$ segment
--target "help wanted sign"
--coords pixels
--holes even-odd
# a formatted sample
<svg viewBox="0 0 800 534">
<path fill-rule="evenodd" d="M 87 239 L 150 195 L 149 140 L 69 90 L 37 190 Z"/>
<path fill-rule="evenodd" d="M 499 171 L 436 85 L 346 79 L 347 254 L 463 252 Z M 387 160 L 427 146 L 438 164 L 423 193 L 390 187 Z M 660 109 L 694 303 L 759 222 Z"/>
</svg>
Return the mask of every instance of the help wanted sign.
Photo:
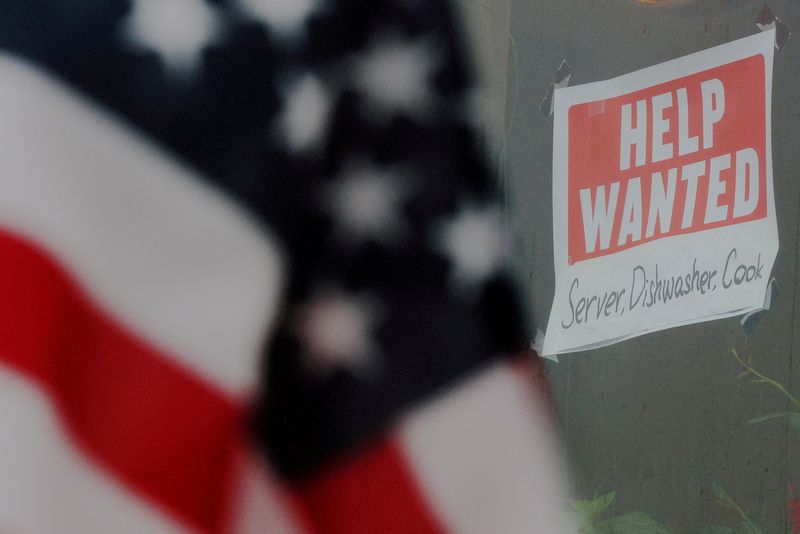
<svg viewBox="0 0 800 534">
<path fill-rule="evenodd" d="M 771 159 L 770 115 L 774 32 L 769 31 L 606 81 L 561 89 L 555 92 L 553 185 L 554 239 L 556 289 L 542 353 L 550 355 L 598 347 L 666 328 L 741 314 L 761 308 L 778 246 Z"/>
</svg>

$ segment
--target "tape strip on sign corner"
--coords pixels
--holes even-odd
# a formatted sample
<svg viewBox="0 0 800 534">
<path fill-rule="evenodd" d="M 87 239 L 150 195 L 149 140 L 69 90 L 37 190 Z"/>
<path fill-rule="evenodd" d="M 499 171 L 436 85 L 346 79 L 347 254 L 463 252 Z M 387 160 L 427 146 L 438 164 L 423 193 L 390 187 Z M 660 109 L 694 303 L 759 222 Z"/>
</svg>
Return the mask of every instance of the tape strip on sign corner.
<svg viewBox="0 0 800 534">
<path fill-rule="evenodd" d="M 743 316 L 741 320 L 741 324 L 746 336 L 750 337 L 757 326 L 772 308 L 777 301 L 780 295 L 780 288 L 777 280 L 773 277 L 770 281 L 765 297 L 763 309 L 751 312 Z"/>
<path fill-rule="evenodd" d="M 556 74 L 554 81 L 550 85 L 539 107 L 540 112 L 546 116 L 552 116 L 554 111 L 554 94 L 556 89 L 564 88 L 568 86 L 571 78 L 571 69 L 565 58 L 563 59 Z"/>
<path fill-rule="evenodd" d="M 758 13 L 756 25 L 762 31 L 775 30 L 775 48 L 778 50 L 784 48 L 792 33 L 788 26 L 778 17 L 774 13 L 769 6 L 765 4 Z"/>
<path fill-rule="evenodd" d="M 545 335 L 541 329 L 537 328 L 535 339 L 531 342 L 530 347 L 538 355 L 542 358 L 558 363 L 559 361 L 557 354 L 552 354 L 545 356 L 543 354 L 543 348 Z"/>
<path fill-rule="evenodd" d="M 553 180 L 553 221 L 555 293 L 542 351 L 544 356 L 597 348 L 659 330 L 762 310 L 778 246 L 771 150 L 771 92 L 776 29 L 770 30 L 609 80 L 559 89 L 554 95 Z"/>
</svg>

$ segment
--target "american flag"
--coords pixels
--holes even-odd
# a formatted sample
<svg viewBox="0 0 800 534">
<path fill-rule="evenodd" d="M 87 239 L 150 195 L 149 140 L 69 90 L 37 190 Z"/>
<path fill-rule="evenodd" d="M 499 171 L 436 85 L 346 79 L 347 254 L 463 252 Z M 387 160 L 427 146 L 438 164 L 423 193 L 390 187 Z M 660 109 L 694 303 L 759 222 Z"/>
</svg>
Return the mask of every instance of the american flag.
<svg viewBox="0 0 800 534">
<path fill-rule="evenodd" d="M 494 182 L 478 146 L 472 85 L 448 3 L 437 0 L 5 0 L 0 11 L 0 531 L 11 533 L 203 532 L 336 533 L 569 533 L 559 455 L 537 365 L 529 356 L 514 359 L 526 337 L 510 282 Z"/>
</svg>

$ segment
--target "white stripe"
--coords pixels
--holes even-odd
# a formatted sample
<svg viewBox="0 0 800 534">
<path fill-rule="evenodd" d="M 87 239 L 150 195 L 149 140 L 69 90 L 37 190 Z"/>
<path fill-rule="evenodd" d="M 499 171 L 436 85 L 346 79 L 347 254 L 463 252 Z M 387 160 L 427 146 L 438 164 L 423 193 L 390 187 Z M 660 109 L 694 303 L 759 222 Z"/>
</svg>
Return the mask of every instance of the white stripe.
<svg viewBox="0 0 800 534">
<path fill-rule="evenodd" d="M 113 119 L 24 63 L 0 54 L 0 226 L 21 234 L 49 250 L 88 290 L 92 297 L 131 329 L 169 353 L 216 385 L 237 394 L 253 387 L 257 377 L 257 362 L 268 324 L 273 321 L 277 308 L 281 276 L 281 258 L 272 240 L 227 199 L 208 186 L 199 177 Z"/>
<path fill-rule="evenodd" d="M 231 525 L 228 531 L 232 534 L 260 534 L 264 533 L 295 534 L 305 533 L 304 529 L 289 507 L 289 498 L 284 487 L 274 477 L 262 460 L 246 452 L 239 460 L 238 474 L 239 478 L 237 492 L 233 494 L 236 501 L 233 511 Z"/>
<path fill-rule="evenodd" d="M 43 391 L 21 376 L 0 365 L 0 483 L 0 531 L 12 533 L 48 533 L 104 534 L 109 532 L 122 533 L 169 533 L 186 531 L 171 519 L 116 483 L 75 448 L 59 423 L 57 416 Z"/>
<path fill-rule="evenodd" d="M 413 472 L 433 509 L 449 531 L 461 534 L 574 534 L 577 530 L 572 523 L 568 511 L 565 473 L 550 419 L 528 384 L 508 367 L 498 365 L 455 389 L 411 416 L 401 427 L 400 438 Z"/>
</svg>

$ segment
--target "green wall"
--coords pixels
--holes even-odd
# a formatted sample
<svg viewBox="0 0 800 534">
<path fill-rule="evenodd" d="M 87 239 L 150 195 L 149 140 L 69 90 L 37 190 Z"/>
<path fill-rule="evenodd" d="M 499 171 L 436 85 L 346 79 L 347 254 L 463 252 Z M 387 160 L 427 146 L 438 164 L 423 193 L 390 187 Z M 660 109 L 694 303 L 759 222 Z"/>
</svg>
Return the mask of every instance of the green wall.
<svg viewBox="0 0 800 534">
<path fill-rule="evenodd" d="M 754 366 L 800 396 L 800 318 L 796 316 L 800 185 L 800 37 L 796 36 L 775 57 L 773 100 L 773 155 L 780 247 L 774 273 L 781 287 L 781 299 L 748 340 L 736 318 L 683 327 L 649 335 L 598 350 L 565 356 L 548 368 L 563 425 L 565 447 L 573 470 L 575 493 L 584 499 L 604 490 L 618 492 L 609 514 L 642 510 L 679 532 L 699 532 L 704 525 L 738 523 L 736 514 L 717 503 L 711 482 L 719 482 L 748 514 L 764 520 L 764 533 L 791 532 L 788 485 L 800 483 L 800 433 L 793 431 L 788 418 L 757 425 L 747 423 L 754 416 L 792 408 L 786 397 L 769 385 L 735 380 L 741 369 L 730 352 L 734 348 L 753 359 Z M 546 325 L 553 292 L 551 185 L 552 119 L 539 113 L 539 103 L 563 58 L 572 66 L 572 84 L 602 80 L 755 33 L 760 2 L 739 0 L 697 0 L 672 7 L 639 4 L 631 0 L 518 0 L 477 2 L 461 0 L 493 107 L 494 125 L 489 145 L 498 162 L 507 206 L 507 230 L 513 238 L 516 272 L 530 307 L 529 334 Z M 800 1 L 774 0 L 769 5 L 788 25 L 800 31 Z"/>
</svg>

